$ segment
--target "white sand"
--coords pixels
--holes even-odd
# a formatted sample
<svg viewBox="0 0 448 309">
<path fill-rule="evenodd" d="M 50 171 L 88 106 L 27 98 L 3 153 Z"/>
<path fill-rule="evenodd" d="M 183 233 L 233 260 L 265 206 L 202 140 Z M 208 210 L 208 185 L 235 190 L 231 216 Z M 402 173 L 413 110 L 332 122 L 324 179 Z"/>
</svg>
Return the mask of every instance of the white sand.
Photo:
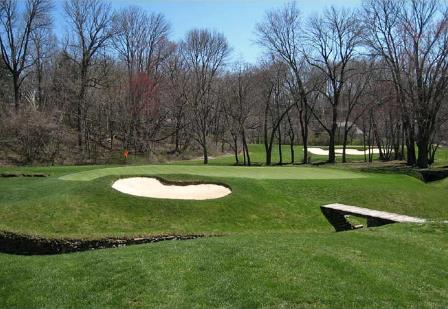
<svg viewBox="0 0 448 309">
<path fill-rule="evenodd" d="M 145 177 L 135 177 L 131 178 L 116 180 L 112 186 L 115 190 L 128 194 L 136 196 L 166 199 L 197 200 L 217 199 L 225 196 L 231 194 L 231 190 L 224 186 L 213 184 L 183 185 L 166 185 L 160 182 L 158 179 Z"/>
<path fill-rule="evenodd" d="M 327 150 L 325 150 L 321 148 L 313 147 L 309 147 L 308 149 L 308 153 L 309 152 L 312 154 L 318 155 L 327 156 L 329 155 L 329 151 Z"/>
<path fill-rule="evenodd" d="M 365 152 L 362 150 L 355 149 L 351 149 L 347 148 L 346 150 L 346 154 L 349 155 L 364 155 L 364 153 L 368 155 L 369 153 L 368 149 L 365 150 Z M 371 154 L 379 154 L 379 149 L 375 148 L 371 148 L 370 151 Z M 336 149 L 335 152 L 338 153 L 342 154 L 343 152 L 343 150 L 341 149 Z"/>
<path fill-rule="evenodd" d="M 307 150 L 312 154 L 325 156 L 329 156 L 329 151 L 321 148 L 314 147 L 311 147 Z M 356 149 L 347 148 L 346 150 L 346 154 L 349 155 L 361 155 L 368 154 L 369 152 L 367 149 L 364 153 L 364 151 Z M 370 148 L 370 153 L 375 154 L 379 154 L 379 149 L 375 148 Z M 335 149 L 335 152 L 337 156 L 338 156 L 342 155 L 343 151 L 343 149 Z"/>
</svg>

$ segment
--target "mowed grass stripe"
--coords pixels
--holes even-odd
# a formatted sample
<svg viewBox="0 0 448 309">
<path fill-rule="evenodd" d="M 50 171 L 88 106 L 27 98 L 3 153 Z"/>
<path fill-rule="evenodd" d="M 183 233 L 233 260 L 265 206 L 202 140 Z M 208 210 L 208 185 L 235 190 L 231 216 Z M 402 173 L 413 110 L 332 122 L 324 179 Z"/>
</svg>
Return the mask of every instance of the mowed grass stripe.
<svg viewBox="0 0 448 309">
<path fill-rule="evenodd" d="M 202 239 L 185 242 L 170 242 L 53 256 L 31 257 L 0 254 L 0 263 L 7 266 L 0 268 L 0 308 L 7 308 L 446 308 L 448 297 L 447 267 L 448 263 L 448 251 L 445 226 L 409 226 L 397 224 L 376 229 L 343 233 L 265 233 Z"/>
<path fill-rule="evenodd" d="M 301 180 L 308 179 L 343 179 L 366 178 L 368 176 L 359 172 L 324 168 L 304 167 L 248 167 L 226 166 L 199 166 L 177 165 L 145 165 L 143 166 L 128 166 L 96 169 L 65 175 L 59 178 L 63 180 L 80 181 L 89 181 L 106 176 L 133 175 L 150 175 L 173 174 L 178 174 L 219 177 L 228 177 L 259 179 L 288 179 L 292 180 L 297 179 Z"/>
</svg>

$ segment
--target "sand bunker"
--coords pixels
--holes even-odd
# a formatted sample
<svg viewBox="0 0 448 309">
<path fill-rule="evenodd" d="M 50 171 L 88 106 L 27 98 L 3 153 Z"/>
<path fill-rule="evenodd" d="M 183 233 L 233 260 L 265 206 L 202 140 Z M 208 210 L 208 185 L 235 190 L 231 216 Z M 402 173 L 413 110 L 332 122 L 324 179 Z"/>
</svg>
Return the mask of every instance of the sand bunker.
<svg viewBox="0 0 448 309">
<path fill-rule="evenodd" d="M 348 149 L 347 147 L 346 152 L 346 154 L 349 155 L 360 155 L 369 154 L 369 152 L 367 148 L 365 151 L 356 149 Z M 379 149 L 375 148 L 371 148 L 370 151 L 371 154 L 380 154 Z M 343 150 L 341 149 L 336 149 L 335 152 L 341 154 L 343 153 Z"/>
<path fill-rule="evenodd" d="M 225 186 L 213 184 L 203 184 L 181 185 L 167 185 L 155 178 L 141 177 L 134 177 L 132 178 L 126 178 L 115 181 L 112 187 L 116 190 L 128 194 L 136 196 L 166 199 L 197 200 L 217 199 L 231 194 L 231 190 Z"/>
<path fill-rule="evenodd" d="M 323 148 L 310 147 L 309 149 L 308 147 L 308 152 L 312 154 L 317 155 L 327 156 L 329 155 L 329 151 L 327 150 L 321 149 Z"/>
<path fill-rule="evenodd" d="M 313 147 L 311 147 L 307 150 L 312 154 L 326 156 L 329 154 L 329 151 L 321 148 Z M 346 148 L 346 154 L 349 155 L 361 155 L 368 154 L 369 152 L 367 149 L 365 152 L 362 150 Z M 379 149 L 375 148 L 371 149 L 370 148 L 370 153 L 372 154 L 379 154 Z M 338 156 L 342 155 L 343 151 L 342 149 L 335 149 L 335 152 L 337 156 Z"/>
</svg>

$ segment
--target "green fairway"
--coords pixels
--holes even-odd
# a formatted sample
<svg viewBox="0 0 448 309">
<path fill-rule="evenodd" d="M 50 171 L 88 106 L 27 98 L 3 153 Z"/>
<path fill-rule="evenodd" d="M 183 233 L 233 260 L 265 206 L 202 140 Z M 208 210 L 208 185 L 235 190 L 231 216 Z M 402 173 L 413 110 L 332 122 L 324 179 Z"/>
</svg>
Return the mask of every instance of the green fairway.
<svg viewBox="0 0 448 309">
<path fill-rule="evenodd" d="M 445 308 L 448 300 L 448 244 L 446 236 L 447 226 L 418 226 L 396 225 L 369 230 L 341 233 L 262 233 L 204 239 L 182 242 L 170 242 L 55 256 L 29 257 L 6 255 L 0 255 L 0 308 L 388 308 Z"/>
<path fill-rule="evenodd" d="M 4 230 L 44 236 L 93 238 L 107 236 L 132 236 L 168 233 L 204 233 L 208 234 L 259 231 L 293 230 L 308 231 L 326 230 L 330 232 L 331 228 L 320 212 L 319 205 L 336 202 L 399 213 L 437 220 L 447 218 L 446 191 L 445 187 L 428 185 L 410 176 L 373 174 L 334 169 L 290 167 L 264 168 L 184 166 L 158 166 L 133 166 L 95 169 L 83 167 L 78 174 L 74 168 L 38 169 L 54 176 L 43 178 L 0 178 L 0 229 Z M 170 180 L 223 182 L 231 187 L 233 193 L 221 199 L 200 201 L 167 200 L 135 197 L 120 193 L 110 187 L 116 179 L 129 175 L 158 175 Z M 217 175 L 212 177 L 203 175 Z"/>
<path fill-rule="evenodd" d="M 107 166 L 3 168 L 2 172 L 23 171 L 49 174 L 46 178 L 0 178 L 0 230 L 52 238 L 98 239 L 104 237 L 132 237 L 168 234 L 184 235 L 200 233 L 214 237 L 185 241 L 176 241 L 51 256 L 24 256 L 0 254 L 0 308 L 311 308 L 371 308 L 373 303 L 375 308 L 444 308 L 448 301 L 448 237 L 448 225 L 439 222 L 448 219 L 448 188 L 446 180 L 428 184 L 410 176 L 397 174 L 364 173 L 347 168 L 299 167 L 260 167 L 210 166 L 194 165 L 188 165 Z M 134 197 L 112 190 L 114 180 L 133 175 L 157 176 L 173 181 L 225 182 L 232 190 L 232 194 L 220 199 L 200 201 L 170 200 Z M 335 233 L 320 211 L 320 205 L 335 202 L 426 218 L 436 223 L 421 225 L 399 224 L 372 229 Z"/>
<path fill-rule="evenodd" d="M 122 175 L 152 175 L 177 174 L 222 177 L 248 178 L 257 179 L 342 179 L 363 178 L 367 176 L 360 173 L 333 169 L 304 167 L 300 168 L 296 167 L 269 167 L 271 168 L 255 167 L 221 166 L 160 165 L 148 165 L 144 166 L 131 166 L 97 169 L 61 176 L 62 180 L 88 181 L 102 177 L 113 175 L 117 176 Z"/>
<path fill-rule="evenodd" d="M 265 149 L 263 144 L 251 144 L 249 146 L 251 162 L 257 164 L 265 164 Z M 235 158 L 233 154 L 227 154 L 229 155 L 211 158 L 209 162 L 214 165 L 231 165 L 235 163 Z M 291 160 L 291 156 L 290 145 L 282 145 L 282 164 L 290 164 Z M 303 145 L 294 145 L 294 163 L 298 164 L 302 163 L 303 157 Z M 314 163 L 327 161 L 329 156 L 317 155 L 309 153 L 308 157 L 310 162 Z M 278 144 L 272 148 L 272 164 L 278 164 L 280 157 Z M 347 162 L 364 162 L 364 155 L 347 155 Z M 199 159 L 188 161 L 179 161 L 175 164 L 197 164 L 201 162 L 201 159 Z M 346 146 L 349 148 L 362 149 L 362 146 Z M 342 162 L 342 156 L 338 155 L 336 158 L 337 162 Z M 238 156 L 240 163 L 243 163 L 243 154 Z M 378 155 L 374 155 L 374 159 L 378 160 Z M 342 149 L 342 145 L 335 148 Z M 319 146 L 309 146 L 312 147 L 321 147 Z M 444 158 L 443 154 L 440 158 Z M 327 146 L 322 148 L 328 148 Z"/>
</svg>

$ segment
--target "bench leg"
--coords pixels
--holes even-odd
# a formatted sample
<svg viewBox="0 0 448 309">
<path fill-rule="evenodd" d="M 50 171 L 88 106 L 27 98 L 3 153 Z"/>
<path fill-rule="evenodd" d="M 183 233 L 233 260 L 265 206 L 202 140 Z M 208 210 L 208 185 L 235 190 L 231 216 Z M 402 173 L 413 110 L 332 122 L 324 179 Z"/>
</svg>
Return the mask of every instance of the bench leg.
<svg viewBox="0 0 448 309">
<path fill-rule="evenodd" d="M 321 210 L 324 215 L 329 222 L 335 229 L 337 232 L 350 230 L 354 229 L 353 225 L 349 222 L 348 222 L 343 213 L 333 210 L 331 210 L 327 208 L 321 207 Z"/>
</svg>

